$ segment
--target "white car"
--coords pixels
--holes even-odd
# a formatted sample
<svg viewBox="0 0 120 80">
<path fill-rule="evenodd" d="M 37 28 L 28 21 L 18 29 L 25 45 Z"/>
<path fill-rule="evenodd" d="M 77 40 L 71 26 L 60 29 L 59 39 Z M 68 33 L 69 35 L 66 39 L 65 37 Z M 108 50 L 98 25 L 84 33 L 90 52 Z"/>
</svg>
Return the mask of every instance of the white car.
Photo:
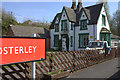
<svg viewBox="0 0 120 80">
<path fill-rule="evenodd" d="M 96 49 L 100 51 L 99 54 L 101 54 L 105 53 L 104 47 L 106 42 L 106 47 L 111 47 L 109 46 L 108 46 L 108 42 L 106 41 L 90 41 L 88 46 L 87 46 L 86 50 L 96 50 Z"/>
</svg>

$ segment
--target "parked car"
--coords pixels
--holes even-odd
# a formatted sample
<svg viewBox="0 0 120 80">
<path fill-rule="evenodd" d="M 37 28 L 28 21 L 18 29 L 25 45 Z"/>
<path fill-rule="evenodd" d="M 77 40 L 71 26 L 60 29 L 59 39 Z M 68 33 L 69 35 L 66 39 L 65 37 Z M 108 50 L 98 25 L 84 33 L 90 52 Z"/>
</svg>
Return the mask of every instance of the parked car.
<svg viewBox="0 0 120 80">
<path fill-rule="evenodd" d="M 90 41 L 88 46 L 87 46 L 86 50 L 99 50 L 99 54 L 101 54 L 105 53 L 105 49 L 104 51 L 105 45 L 108 50 L 110 47 L 109 45 L 108 47 L 108 42 L 106 41 Z"/>
</svg>

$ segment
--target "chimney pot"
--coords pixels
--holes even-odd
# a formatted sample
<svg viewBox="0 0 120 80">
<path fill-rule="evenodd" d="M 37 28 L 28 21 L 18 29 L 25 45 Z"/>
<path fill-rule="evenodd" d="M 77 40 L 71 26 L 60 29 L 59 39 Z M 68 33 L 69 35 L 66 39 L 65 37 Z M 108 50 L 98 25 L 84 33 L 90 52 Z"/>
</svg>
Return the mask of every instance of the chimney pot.
<svg viewBox="0 0 120 80">
<path fill-rule="evenodd" d="M 70 8 L 75 9 L 76 9 L 76 0 L 72 0 L 72 7 Z"/>
<path fill-rule="evenodd" d="M 77 10 L 79 11 L 82 7 L 82 0 L 78 0 Z"/>
</svg>

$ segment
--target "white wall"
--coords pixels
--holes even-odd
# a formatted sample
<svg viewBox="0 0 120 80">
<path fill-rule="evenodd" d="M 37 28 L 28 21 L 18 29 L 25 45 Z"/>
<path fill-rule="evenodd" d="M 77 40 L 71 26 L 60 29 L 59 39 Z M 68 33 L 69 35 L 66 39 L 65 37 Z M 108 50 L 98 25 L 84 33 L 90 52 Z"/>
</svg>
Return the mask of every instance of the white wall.
<svg viewBox="0 0 120 80">
<path fill-rule="evenodd" d="M 80 30 L 80 26 L 75 27 L 75 50 L 80 50 L 82 48 L 78 48 L 79 46 L 79 34 L 84 33 L 89 33 L 89 41 L 93 41 L 94 39 L 93 40 L 95 34 L 95 39 L 97 36 L 97 30 L 96 25 L 94 25 L 95 27 L 95 32 L 93 29 L 93 25 L 87 25 L 88 30 Z M 93 36 L 93 38 L 90 38 L 90 36 Z"/>
<path fill-rule="evenodd" d="M 69 51 L 72 51 L 74 46 L 74 35 L 73 35 L 74 33 L 73 34 L 74 28 L 74 26 L 72 31 L 71 29 L 71 21 L 70 23 L 67 17 L 67 13 L 66 15 L 65 11 L 63 11 L 60 21 L 59 26 L 59 32 L 55 32 L 55 29 L 51 29 L 50 32 L 51 41 L 50 42 L 50 48 L 55 49 L 57 49 L 57 47 L 54 47 L 54 35 L 59 35 L 59 39 L 61 39 L 61 34 L 68 34 L 69 35 Z M 68 31 L 65 33 L 62 31 L 61 30 L 61 20 L 67 20 L 68 27 Z M 73 42 L 73 47 L 70 46 L 71 45 L 71 41 L 70 36 L 73 36 Z M 56 19 L 55 23 L 58 23 L 58 20 Z M 64 15 L 65 15 L 65 16 L 64 17 Z"/>
<path fill-rule="evenodd" d="M 80 50 L 82 48 L 78 48 L 79 46 L 79 34 L 85 33 L 89 33 L 89 41 L 93 41 L 95 37 L 95 41 L 97 37 L 97 24 L 96 26 L 95 24 L 93 29 L 93 25 L 87 25 L 87 28 L 89 29 L 85 30 L 80 30 L 80 26 L 75 27 L 75 50 Z M 87 17 L 84 12 L 84 10 L 82 14 L 82 15 L 80 19 L 80 20 L 84 20 L 88 18 Z M 91 35 L 93 38 L 90 38 Z M 83 16 L 84 14 L 84 18 Z M 88 24 L 88 21 L 87 22 Z"/>
<path fill-rule="evenodd" d="M 71 42 L 71 40 L 70 36 L 73 36 L 73 39 L 74 37 L 73 33 L 74 35 L 73 30 L 74 32 L 74 27 L 72 31 L 71 29 L 71 21 L 70 23 L 66 13 L 64 12 L 66 11 L 63 11 L 60 22 L 59 27 L 60 30 L 59 31 L 60 35 L 65 33 L 62 31 L 61 30 L 61 20 L 67 20 L 68 27 L 68 31 L 64 34 L 68 34 L 69 38 L 69 51 L 72 51 L 73 49 L 74 48 L 70 46 Z M 74 45 L 74 39 L 73 40 L 73 47 Z M 64 15 L 65 15 L 65 16 L 64 17 Z M 61 36 L 60 37 L 61 39 Z"/>
<path fill-rule="evenodd" d="M 89 38 L 89 41 L 96 41 L 97 39 L 97 25 L 88 25 Z"/>
<path fill-rule="evenodd" d="M 107 17 L 105 11 L 104 7 L 103 5 L 101 12 L 101 13 L 98 19 L 97 28 L 97 40 L 100 40 L 100 32 L 103 27 L 107 28 L 109 31 L 110 29 Z M 102 26 L 102 14 L 106 16 L 106 26 Z"/>
<path fill-rule="evenodd" d="M 71 22 L 69 22 L 69 33 L 68 31 L 69 39 L 69 51 L 73 51 L 74 47 L 74 26 L 72 31 L 71 29 Z M 73 46 L 71 48 L 71 36 L 73 36 Z"/>
<path fill-rule="evenodd" d="M 79 34 L 84 33 L 89 33 L 89 41 L 98 40 L 100 39 L 100 31 L 102 28 L 103 27 L 108 28 L 106 29 L 110 30 L 108 21 L 107 16 L 106 19 L 106 26 L 102 26 L 102 14 L 106 16 L 106 12 L 105 14 L 105 10 L 103 6 L 101 12 L 101 13 L 99 17 L 97 25 L 87 25 L 88 30 L 80 30 L 80 26 L 75 27 L 75 50 L 80 50 L 80 48 L 78 48 L 79 44 L 78 40 L 79 42 Z M 51 41 L 51 46 L 50 44 L 51 48 L 56 49 L 58 48 L 54 47 L 54 36 L 55 34 L 59 34 L 59 39 L 61 39 L 61 34 L 65 34 L 63 33 L 65 32 L 61 31 L 61 20 L 67 20 L 68 26 L 68 31 L 65 33 L 69 35 L 69 49 L 71 52 L 74 48 L 74 27 L 72 31 L 71 29 L 71 21 L 70 23 L 67 17 L 67 13 L 66 15 L 65 11 L 63 11 L 60 21 L 59 26 L 59 32 L 55 32 L 55 29 L 51 29 L 50 31 Z M 85 16 L 84 10 L 80 19 L 81 20 L 87 19 L 86 14 Z M 73 47 L 70 46 L 71 42 L 70 36 L 73 36 Z M 90 38 L 91 35 L 93 38 Z M 84 14 L 84 18 L 83 16 Z M 57 21 L 56 22 L 57 24 Z"/>
<path fill-rule="evenodd" d="M 55 34 L 54 29 L 50 29 L 50 39 L 51 37 L 50 42 L 50 48 L 53 49 L 57 49 L 57 47 L 54 47 L 54 34 L 55 36 L 54 32 Z"/>
<path fill-rule="evenodd" d="M 83 10 L 80 20 L 88 19 L 87 18 L 87 16 L 86 16 L 84 11 Z M 84 18 L 83 16 L 84 14 Z"/>
</svg>

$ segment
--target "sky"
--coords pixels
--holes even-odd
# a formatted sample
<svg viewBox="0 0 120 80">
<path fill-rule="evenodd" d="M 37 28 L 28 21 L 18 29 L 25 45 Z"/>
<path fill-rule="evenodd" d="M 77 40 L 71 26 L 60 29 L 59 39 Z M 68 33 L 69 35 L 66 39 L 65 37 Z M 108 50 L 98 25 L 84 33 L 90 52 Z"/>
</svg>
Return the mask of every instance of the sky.
<svg viewBox="0 0 120 80">
<path fill-rule="evenodd" d="M 39 22 L 47 21 L 48 23 L 52 22 L 52 21 L 57 13 L 61 12 L 63 7 L 63 6 L 70 7 L 71 7 L 72 3 L 73 2 L 2 2 L 2 8 L 6 10 L 7 11 L 12 11 L 14 16 L 15 16 L 17 21 L 22 23 L 24 21 L 30 19 L 36 21 L 41 21 Z M 113 12 L 114 14 L 115 12 L 118 8 L 118 2 L 108 2 L 110 15 L 113 16 Z M 90 6 L 96 4 L 96 2 L 83 2 L 83 7 Z"/>
</svg>

